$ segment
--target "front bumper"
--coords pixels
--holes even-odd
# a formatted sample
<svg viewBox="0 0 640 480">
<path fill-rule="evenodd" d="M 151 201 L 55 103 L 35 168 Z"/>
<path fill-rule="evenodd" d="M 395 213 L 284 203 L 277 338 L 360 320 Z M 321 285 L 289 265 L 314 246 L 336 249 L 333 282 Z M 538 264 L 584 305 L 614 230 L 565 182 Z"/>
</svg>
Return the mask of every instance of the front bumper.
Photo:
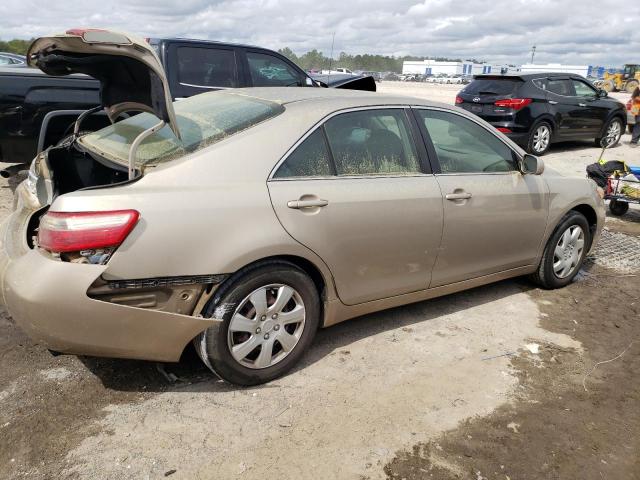
<svg viewBox="0 0 640 480">
<path fill-rule="evenodd" d="M 18 199 L 18 209 L 0 226 L 0 288 L 5 305 L 16 323 L 33 339 L 54 350 L 66 353 L 162 361 L 178 361 L 185 346 L 196 336 L 217 320 L 133 307 L 93 299 L 87 296 L 87 291 L 109 266 L 69 263 L 53 259 L 37 249 L 30 249 L 26 241 L 27 224 L 34 210 L 25 207 L 24 202 Z"/>
</svg>

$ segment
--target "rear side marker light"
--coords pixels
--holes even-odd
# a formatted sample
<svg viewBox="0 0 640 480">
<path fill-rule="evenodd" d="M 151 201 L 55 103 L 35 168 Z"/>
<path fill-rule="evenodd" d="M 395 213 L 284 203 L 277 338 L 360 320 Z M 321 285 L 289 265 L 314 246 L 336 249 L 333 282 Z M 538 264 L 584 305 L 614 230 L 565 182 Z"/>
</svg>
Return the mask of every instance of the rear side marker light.
<svg viewBox="0 0 640 480">
<path fill-rule="evenodd" d="M 506 99 L 495 101 L 494 105 L 498 107 L 510 108 L 516 110 L 518 110 L 532 103 L 532 98 L 513 98 L 511 99 Z"/>
<path fill-rule="evenodd" d="M 87 212 L 49 212 L 43 216 L 40 222 L 38 233 L 38 244 L 41 248 L 55 253 L 74 252 L 119 246 L 133 229 L 138 221 L 140 214 L 135 210 L 119 210 L 117 211 Z"/>
<path fill-rule="evenodd" d="M 503 133 L 512 133 L 512 131 L 510 129 L 502 127 L 497 127 L 497 130 Z"/>
<path fill-rule="evenodd" d="M 455 104 L 461 104 L 465 101 L 459 96 L 456 96 L 455 100 Z"/>
</svg>

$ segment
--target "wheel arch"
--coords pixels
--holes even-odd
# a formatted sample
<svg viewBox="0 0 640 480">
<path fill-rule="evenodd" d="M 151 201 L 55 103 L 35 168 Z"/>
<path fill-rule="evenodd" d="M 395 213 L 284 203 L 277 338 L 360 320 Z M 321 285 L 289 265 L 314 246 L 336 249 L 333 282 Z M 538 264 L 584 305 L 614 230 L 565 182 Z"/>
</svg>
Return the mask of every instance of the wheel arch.
<svg viewBox="0 0 640 480">
<path fill-rule="evenodd" d="M 221 283 L 215 291 L 219 291 L 243 274 L 247 271 L 265 264 L 281 262 L 293 264 L 307 274 L 313 282 L 317 290 L 320 300 L 320 305 L 321 309 L 320 316 L 321 320 L 320 327 L 324 326 L 326 322 L 325 315 L 327 311 L 325 304 L 329 299 L 328 290 L 333 286 L 333 281 L 329 274 L 324 271 L 312 261 L 307 258 L 298 255 L 288 254 L 281 254 L 261 258 L 250 262 L 238 269 Z"/>
<path fill-rule="evenodd" d="M 590 231 L 590 238 L 593 239 L 598 223 L 598 219 L 597 214 L 594 208 L 590 205 L 582 203 L 575 206 L 570 209 L 567 213 L 571 211 L 575 211 L 583 215 L 586 219 L 589 225 Z"/>
<path fill-rule="evenodd" d="M 533 132 L 535 128 L 536 128 L 542 123 L 548 123 L 551 128 L 552 140 L 554 140 L 557 129 L 557 123 L 555 117 L 550 113 L 544 113 L 538 117 L 533 123 L 530 132 Z"/>
<path fill-rule="evenodd" d="M 622 128 L 621 135 L 623 135 L 627 125 L 627 118 L 626 111 L 613 111 L 608 117 L 604 123 L 601 129 L 597 138 L 601 138 L 605 133 L 606 129 L 608 125 L 613 119 L 618 118 L 622 123 Z"/>
</svg>

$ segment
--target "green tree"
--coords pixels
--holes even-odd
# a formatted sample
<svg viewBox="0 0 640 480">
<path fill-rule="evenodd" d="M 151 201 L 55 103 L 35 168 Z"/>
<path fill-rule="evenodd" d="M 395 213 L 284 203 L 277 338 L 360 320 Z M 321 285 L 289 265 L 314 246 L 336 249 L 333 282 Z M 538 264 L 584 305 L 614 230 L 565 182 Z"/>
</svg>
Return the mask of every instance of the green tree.
<svg viewBox="0 0 640 480">
<path fill-rule="evenodd" d="M 8 41 L 0 41 L 0 51 L 25 55 L 29 46 L 34 39 L 29 40 L 17 39 L 13 39 Z"/>
</svg>

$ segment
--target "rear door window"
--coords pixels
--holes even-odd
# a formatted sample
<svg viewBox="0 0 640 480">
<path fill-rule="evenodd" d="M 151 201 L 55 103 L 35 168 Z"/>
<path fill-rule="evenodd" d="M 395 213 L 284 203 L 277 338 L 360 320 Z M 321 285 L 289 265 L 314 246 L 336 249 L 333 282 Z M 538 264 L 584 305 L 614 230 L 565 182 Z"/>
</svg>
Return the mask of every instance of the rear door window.
<svg viewBox="0 0 640 480">
<path fill-rule="evenodd" d="M 189 87 L 220 88 L 234 88 L 239 86 L 236 64 L 235 53 L 234 49 L 221 49 L 205 47 L 179 46 L 176 51 L 178 82 L 182 85 Z"/>
<path fill-rule="evenodd" d="M 548 91 L 557 95 L 566 96 L 575 96 L 575 92 L 572 83 L 567 79 L 559 79 L 549 78 L 547 81 L 547 91 Z"/>
<path fill-rule="evenodd" d="M 477 79 L 470 83 L 462 92 L 471 95 L 508 95 L 514 93 L 515 91 L 523 82 L 517 79 L 506 79 Z"/>
<path fill-rule="evenodd" d="M 333 174 L 330 162 L 330 154 L 324 136 L 322 128 L 318 128 L 308 137 L 289 155 L 284 163 L 279 167 L 273 178 L 317 177 L 322 176 L 329 176 Z"/>
<path fill-rule="evenodd" d="M 422 173 L 404 109 L 376 109 L 351 112 L 338 115 L 328 120 L 325 125 L 326 133 L 335 164 L 335 170 L 338 175 L 397 175 Z"/>
<path fill-rule="evenodd" d="M 300 72 L 283 60 L 275 56 L 262 53 L 248 51 L 246 54 L 249 67 L 250 76 L 254 87 L 267 86 L 304 86 L 305 80 Z"/>
</svg>

